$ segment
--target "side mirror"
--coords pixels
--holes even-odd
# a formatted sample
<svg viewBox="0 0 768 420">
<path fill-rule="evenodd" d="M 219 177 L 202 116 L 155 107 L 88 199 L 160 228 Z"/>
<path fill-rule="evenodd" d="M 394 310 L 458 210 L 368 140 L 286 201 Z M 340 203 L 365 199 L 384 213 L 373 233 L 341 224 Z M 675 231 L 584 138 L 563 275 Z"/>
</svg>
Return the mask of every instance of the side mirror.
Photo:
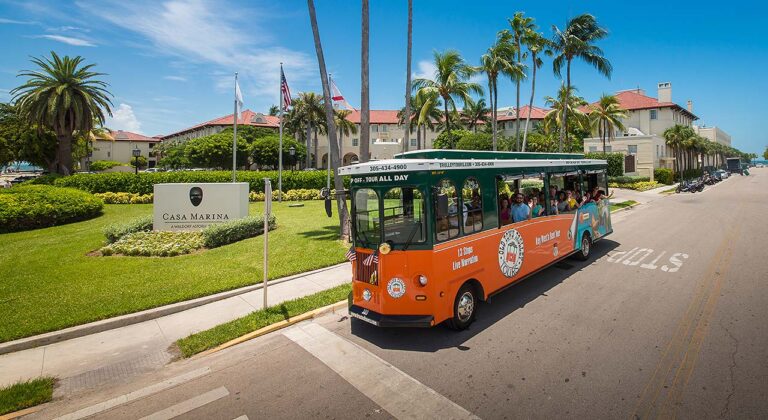
<svg viewBox="0 0 768 420">
<path fill-rule="evenodd" d="M 330 197 L 331 196 L 326 196 L 324 202 L 325 207 L 325 211 L 327 215 L 329 218 L 332 217 L 332 201 Z"/>
</svg>

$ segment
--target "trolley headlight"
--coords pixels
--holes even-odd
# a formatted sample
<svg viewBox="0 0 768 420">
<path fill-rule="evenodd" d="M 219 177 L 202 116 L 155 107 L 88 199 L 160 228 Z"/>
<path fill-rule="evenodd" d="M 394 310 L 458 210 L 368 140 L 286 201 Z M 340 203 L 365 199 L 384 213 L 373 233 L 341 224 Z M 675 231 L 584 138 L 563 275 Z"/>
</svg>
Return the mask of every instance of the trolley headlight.
<svg viewBox="0 0 768 420">
<path fill-rule="evenodd" d="M 406 289 L 405 283 L 401 278 L 395 277 L 388 281 L 387 287 L 387 291 L 390 296 L 394 298 L 398 298 L 402 297 L 405 293 L 405 287 Z"/>
<path fill-rule="evenodd" d="M 370 301 L 372 296 L 372 295 L 369 289 L 364 289 L 362 296 L 365 301 Z"/>
<path fill-rule="evenodd" d="M 418 277 L 418 281 L 421 286 L 426 286 L 428 282 L 428 281 L 427 277 L 423 275 L 419 275 Z"/>
</svg>

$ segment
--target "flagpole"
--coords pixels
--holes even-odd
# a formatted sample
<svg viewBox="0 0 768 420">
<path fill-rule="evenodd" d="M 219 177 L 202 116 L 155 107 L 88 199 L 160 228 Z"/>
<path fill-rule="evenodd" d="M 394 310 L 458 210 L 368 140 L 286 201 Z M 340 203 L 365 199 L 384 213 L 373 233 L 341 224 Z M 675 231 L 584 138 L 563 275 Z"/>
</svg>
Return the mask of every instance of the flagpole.
<svg viewBox="0 0 768 420">
<path fill-rule="evenodd" d="M 236 159 L 237 137 L 237 130 L 238 110 L 237 87 L 238 74 L 239 73 L 235 72 L 235 97 L 234 101 L 233 126 L 233 152 L 232 175 L 232 182 L 235 183 L 236 181 Z"/>
<path fill-rule="evenodd" d="M 327 188 L 330 195 L 330 176 L 331 158 L 331 154 L 330 139 L 331 137 L 329 133 L 328 138 L 328 148 L 326 164 L 327 168 Z M 332 75 L 330 72 L 328 75 L 328 82 L 329 87 L 332 86 Z M 334 101 L 332 99 L 331 102 L 333 102 Z M 331 103 L 333 109 L 333 103 L 332 104 Z"/>
<path fill-rule="evenodd" d="M 282 84 L 283 74 L 282 61 L 280 64 L 280 75 L 278 105 L 280 107 L 279 118 L 279 165 L 278 188 L 278 202 L 282 203 L 282 182 L 283 160 L 283 116 L 284 108 L 283 95 Z"/>
</svg>

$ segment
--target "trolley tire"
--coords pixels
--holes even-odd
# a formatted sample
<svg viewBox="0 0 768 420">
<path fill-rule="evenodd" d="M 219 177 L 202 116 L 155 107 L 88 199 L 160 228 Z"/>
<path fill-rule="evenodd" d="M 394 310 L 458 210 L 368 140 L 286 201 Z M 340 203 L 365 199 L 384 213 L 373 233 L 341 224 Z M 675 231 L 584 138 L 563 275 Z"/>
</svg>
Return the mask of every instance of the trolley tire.
<svg viewBox="0 0 768 420">
<path fill-rule="evenodd" d="M 588 260 L 590 256 L 592 244 L 591 236 L 588 232 L 584 232 L 582 236 L 581 249 L 575 255 L 576 260 L 584 261 Z"/>
<path fill-rule="evenodd" d="M 468 282 L 462 285 L 457 294 L 454 300 L 453 311 L 453 317 L 449 320 L 447 324 L 449 328 L 459 331 L 467 329 L 471 323 L 475 320 L 477 309 L 477 305 L 479 302 L 476 289 Z"/>
</svg>

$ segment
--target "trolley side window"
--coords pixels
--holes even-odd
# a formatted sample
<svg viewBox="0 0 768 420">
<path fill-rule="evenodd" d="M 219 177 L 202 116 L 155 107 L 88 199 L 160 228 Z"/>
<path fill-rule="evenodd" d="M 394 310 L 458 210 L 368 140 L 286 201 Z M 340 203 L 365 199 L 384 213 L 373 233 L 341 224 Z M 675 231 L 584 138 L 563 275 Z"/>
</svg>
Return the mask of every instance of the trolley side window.
<svg viewBox="0 0 768 420">
<path fill-rule="evenodd" d="M 468 234 L 481 231 L 483 226 L 482 197 L 478 180 L 475 178 L 468 178 L 464 183 L 462 190 L 462 200 L 464 227 L 464 232 Z"/>
<path fill-rule="evenodd" d="M 384 219 L 384 240 L 390 240 L 396 244 L 422 243 L 426 241 L 425 208 L 423 195 L 419 190 L 413 187 L 397 187 L 389 189 L 385 194 L 383 207 Z"/>
<path fill-rule="evenodd" d="M 368 245 L 380 243 L 379 224 L 379 201 L 377 193 L 373 189 L 363 188 L 356 191 L 354 196 L 355 204 L 355 235 L 357 241 Z"/>
<path fill-rule="evenodd" d="M 436 220 L 435 227 L 436 237 L 437 241 L 445 241 L 459 236 L 459 224 L 458 197 L 456 188 L 453 182 L 448 179 L 443 179 L 438 183 L 434 197 L 435 205 L 435 216 Z"/>
</svg>

